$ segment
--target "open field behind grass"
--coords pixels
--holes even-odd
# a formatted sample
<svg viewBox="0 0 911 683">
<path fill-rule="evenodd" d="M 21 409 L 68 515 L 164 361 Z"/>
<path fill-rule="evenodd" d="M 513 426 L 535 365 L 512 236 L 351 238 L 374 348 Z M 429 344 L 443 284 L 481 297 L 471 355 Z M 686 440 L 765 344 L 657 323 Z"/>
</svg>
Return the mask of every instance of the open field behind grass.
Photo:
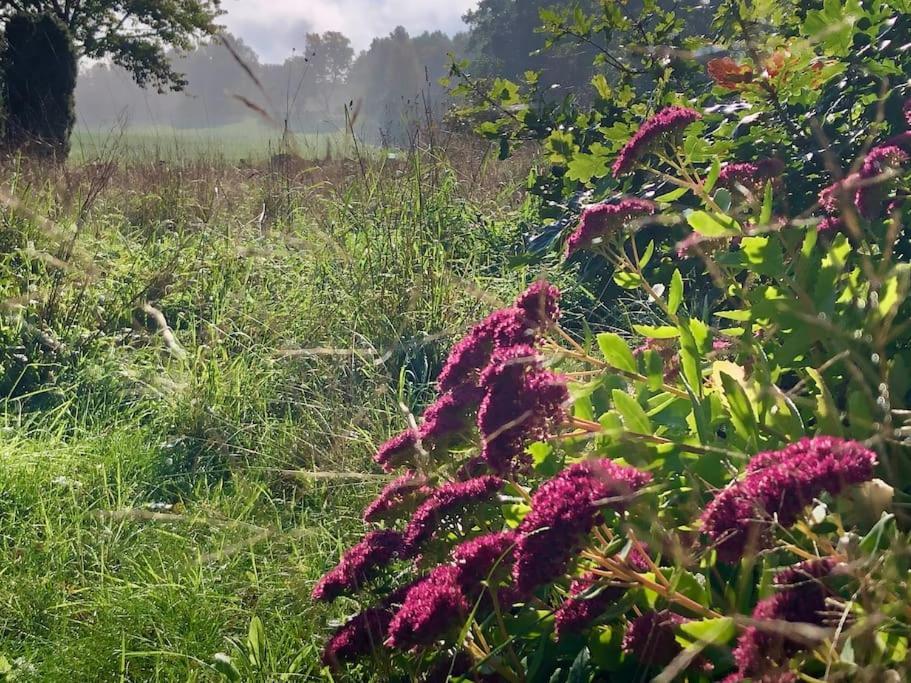
<svg viewBox="0 0 911 683">
<path fill-rule="evenodd" d="M 281 127 L 254 120 L 248 120 L 240 123 L 212 128 L 177 128 L 166 125 L 114 126 L 107 128 L 88 128 L 77 124 L 72 141 L 71 159 L 77 163 L 103 156 L 114 146 L 123 158 L 141 160 L 186 161 L 200 159 L 236 163 L 244 160 L 254 163 L 269 159 L 278 153 L 289 151 L 282 143 L 283 136 Z M 304 159 L 350 158 L 354 152 L 350 136 L 335 132 L 320 133 L 293 133 L 290 138 L 293 152 Z"/>
<path fill-rule="evenodd" d="M 6 304 L 1 331 L 3 427 L 0 457 L 0 671 L 15 681 L 169 681 L 230 679 L 234 667 L 243 680 L 319 679 L 319 650 L 330 617 L 343 615 L 345 607 L 313 606 L 308 596 L 314 582 L 360 529 L 359 510 L 382 483 L 369 459 L 378 442 L 401 425 L 403 407 L 419 410 L 451 338 L 494 302 L 509 297 L 530 274 L 511 271 L 505 265 L 519 238 L 514 192 L 523 169 L 479 163 L 484 150 L 463 149 L 445 162 L 443 151 L 379 163 L 331 162 L 297 175 L 250 173 L 214 163 L 144 164 L 114 153 L 117 163 L 71 167 L 66 174 L 8 168 L 6 190 L 14 199 L 0 212 L 0 295 Z"/>
</svg>

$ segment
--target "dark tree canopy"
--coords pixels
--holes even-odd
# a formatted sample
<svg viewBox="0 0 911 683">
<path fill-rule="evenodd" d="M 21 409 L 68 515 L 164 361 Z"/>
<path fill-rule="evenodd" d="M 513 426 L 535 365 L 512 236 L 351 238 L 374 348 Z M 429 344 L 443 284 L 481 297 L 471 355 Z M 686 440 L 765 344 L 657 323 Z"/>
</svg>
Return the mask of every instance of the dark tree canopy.
<svg viewBox="0 0 911 683">
<path fill-rule="evenodd" d="M 96 59 L 108 58 L 115 64 L 128 70 L 139 85 L 153 87 L 160 91 L 182 89 L 186 84 L 184 77 L 174 69 L 167 56 L 168 47 L 184 50 L 192 48 L 196 37 L 214 32 L 216 19 L 220 14 L 220 0 L 0 0 L 0 20 L 7 24 L 11 17 L 23 14 L 35 16 L 44 14 L 55 17 L 67 28 L 77 48 L 78 56 Z"/>
<path fill-rule="evenodd" d="M 521 80 L 526 70 L 541 71 L 541 82 L 549 85 L 582 86 L 591 78 L 594 50 L 583 45 L 564 44 L 550 49 L 544 49 L 547 37 L 538 30 L 541 24 L 540 11 L 560 3 L 555 0 L 480 0 L 476 8 L 466 13 L 464 19 L 470 27 L 469 40 L 470 55 L 476 59 L 475 67 L 482 73 L 501 76 L 515 80 Z M 590 11 L 594 4 L 591 0 L 583 0 L 581 7 Z"/>
<path fill-rule="evenodd" d="M 4 76 L 6 117 L 6 144 L 12 149 L 22 150 L 30 155 L 65 159 L 69 150 L 69 137 L 75 120 L 73 95 L 77 76 L 77 59 L 73 43 L 65 26 L 55 16 L 22 14 L 11 17 L 6 24 L 2 66 Z"/>
</svg>

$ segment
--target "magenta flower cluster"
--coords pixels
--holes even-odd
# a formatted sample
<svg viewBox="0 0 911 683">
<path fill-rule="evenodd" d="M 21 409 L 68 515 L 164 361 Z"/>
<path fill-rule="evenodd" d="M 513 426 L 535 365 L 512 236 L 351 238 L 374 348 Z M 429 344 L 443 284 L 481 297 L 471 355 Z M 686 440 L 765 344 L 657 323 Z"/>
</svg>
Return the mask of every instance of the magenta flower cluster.
<svg viewBox="0 0 911 683">
<path fill-rule="evenodd" d="M 483 396 L 477 416 L 477 422 L 483 445 L 481 457 L 494 473 L 505 473 L 525 460 L 524 451 L 527 443 L 545 438 L 551 426 L 563 418 L 563 407 L 569 398 L 565 379 L 543 369 L 540 358 L 532 347 L 523 344 L 496 351 L 480 377 Z"/>
<path fill-rule="evenodd" d="M 491 576 L 492 571 L 502 576 L 507 573 L 513 562 L 513 551 L 518 537 L 514 531 L 489 533 L 462 543 L 453 550 L 452 555 L 453 564 L 458 568 L 459 583 L 468 595 L 478 589 L 482 581 L 487 581 Z"/>
<path fill-rule="evenodd" d="M 392 610 L 384 607 L 376 607 L 367 609 L 351 618 L 335 632 L 327 642 L 323 650 L 322 659 L 324 665 L 338 669 L 342 662 L 352 661 L 369 654 L 380 647 L 386 639 L 389 626 L 393 616 Z"/>
<path fill-rule="evenodd" d="M 888 185 L 887 181 L 892 173 L 897 172 L 909 159 L 908 154 L 898 146 L 886 145 L 873 148 L 867 155 L 857 175 L 857 189 L 855 195 L 855 204 L 860 215 L 868 219 L 873 219 L 880 214 L 887 195 Z"/>
<path fill-rule="evenodd" d="M 688 620 L 680 615 L 666 610 L 660 611 L 647 611 L 630 621 L 623 638 L 622 649 L 633 656 L 643 664 L 663 667 L 668 665 L 683 649 L 676 641 L 675 629 Z"/>
<path fill-rule="evenodd" d="M 389 626 L 389 645 L 396 648 L 406 649 L 435 642 L 445 637 L 448 632 L 458 627 L 467 614 L 483 585 L 498 569 L 507 570 L 511 564 L 515 535 L 510 532 L 495 532 L 464 542 L 452 551 L 452 563 L 436 567 L 425 577 L 414 584 L 406 593 L 401 607 L 395 614 Z M 500 571 L 501 577 L 506 572 Z"/>
<path fill-rule="evenodd" d="M 837 566 L 837 562 L 830 558 L 797 564 L 779 573 L 774 580 L 779 592 L 757 603 L 751 618 L 757 621 L 779 621 L 802 624 L 822 625 L 829 591 L 824 581 Z M 738 670 L 726 679 L 725 683 L 736 683 L 745 679 L 762 680 L 795 680 L 786 678 L 791 673 L 783 668 L 789 658 L 806 647 L 806 643 L 789 638 L 777 631 L 749 625 L 742 633 L 733 652 Z"/>
<path fill-rule="evenodd" d="M 495 354 L 506 352 L 514 347 L 531 348 L 540 333 L 559 318 L 559 289 L 541 280 L 533 284 L 515 300 L 513 306 L 497 310 L 471 329 L 467 335 L 454 346 L 438 378 L 440 394 L 436 401 L 427 408 L 417 429 L 408 429 L 393 437 L 378 449 L 373 459 L 387 471 L 413 462 L 415 454 L 420 451 L 427 453 L 436 449 L 443 450 L 468 435 L 481 405 L 485 402 L 490 405 L 492 401 L 481 377 Z M 534 384 L 552 408 L 548 416 L 552 422 L 563 415 L 554 398 L 562 391 L 557 387 L 563 382 L 557 376 L 542 371 L 538 362 L 528 367 L 537 369 L 535 373 L 528 372 L 514 375 L 522 383 L 513 388 L 513 394 L 520 394 Z M 528 425 L 526 441 L 537 439 L 547 418 L 543 417 Z M 501 452 L 495 470 L 501 472 L 508 468 L 503 454 L 505 439 L 498 446 Z M 520 455 L 526 444 L 519 444 L 518 433 L 512 432 L 513 455 Z M 544 410 L 542 402 L 537 408 Z"/>
<path fill-rule="evenodd" d="M 772 523 L 788 528 L 797 521 L 802 511 L 818 496 L 824 493 L 837 496 L 844 488 L 872 479 L 876 455 L 858 443 L 827 436 L 803 439 L 779 451 L 761 453 L 754 456 L 748 464 L 745 478 L 724 489 L 710 502 L 702 516 L 703 530 L 723 562 L 735 562 L 748 553 L 754 553 L 768 546 Z"/>
<path fill-rule="evenodd" d="M 519 526 L 520 537 L 517 542 L 515 563 L 513 569 L 514 586 L 520 594 L 526 594 L 560 576 L 573 556 L 581 547 L 590 531 L 599 521 L 601 507 L 609 507 L 619 510 L 624 508 L 631 495 L 651 481 L 651 475 L 631 467 L 619 465 L 608 459 L 578 463 L 567 468 L 539 487 L 532 498 L 530 511 Z"/>
<path fill-rule="evenodd" d="M 581 632 L 600 616 L 607 608 L 621 597 L 624 592 L 623 588 L 599 586 L 597 575 L 588 572 L 581 577 L 574 579 L 570 587 L 569 595 L 554 614 L 555 624 L 555 631 L 558 639 L 568 634 Z"/>
<path fill-rule="evenodd" d="M 785 167 L 784 163 L 778 159 L 772 158 L 761 160 L 757 162 L 740 162 L 730 163 L 722 168 L 718 177 L 717 185 L 721 187 L 734 188 L 741 185 L 751 193 L 755 193 L 762 188 L 767 182 L 776 180 L 783 172 Z"/>
<path fill-rule="evenodd" d="M 387 565 L 399 555 L 403 548 L 401 532 L 393 530 L 375 530 L 367 534 L 361 541 L 346 552 L 338 565 L 324 576 L 313 589 L 312 596 L 313 600 L 331 601 L 343 594 L 358 591 L 374 571 Z"/>
<path fill-rule="evenodd" d="M 407 555 L 412 555 L 441 528 L 441 524 L 449 517 L 460 512 L 472 504 L 488 501 L 504 486 L 504 480 L 487 475 L 460 482 L 450 482 L 433 489 L 428 498 L 418 507 L 405 529 L 402 549 Z"/>
<path fill-rule="evenodd" d="M 385 486 L 379 495 L 364 509 L 362 517 L 365 522 L 377 522 L 389 516 L 399 514 L 406 506 L 420 504 L 430 493 L 429 482 L 426 477 L 411 471 L 406 472 Z"/>
<path fill-rule="evenodd" d="M 429 644 L 439 639 L 449 630 L 456 627 L 460 619 L 467 615 L 470 608 L 458 582 L 458 568 L 450 565 L 443 565 L 436 568 L 423 579 L 419 581 L 409 590 L 401 607 L 395 614 L 389 624 L 388 635 L 388 644 L 393 648 L 407 649 L 424 644 Z"/>
<path fill-rule="evenodd" d="M 692 109 L 679 106 L 671 106 L 663 109 L 643 123 L 621 150 L 612 168 L 614 177 L 618 177 L 631 171 L 642 158 L 654 151 L 659 144 L 677 135 L 692 123 L 702 118 L 700 113 Z"/>
<path fill-rule="evenodd" d="M 631 197 L 622 199 L 616 203 L 600 203 L 586 207 L 582 212 L 577 229 L 569 237 L 566 244 L 566 257 L 570 256 L 579 250 L 591 246 L 600 240 L 603 241 L 612 235 L 617 234 L 631 221 L 653 215 L 657 210 L 657 205 L 653 202 Z"/>
<path fill-rule="evenodd" d="M 866 154 L 859 170 L 831 184 L 820 191 L 818 198 L 819 207 L 826 214 L 816 228 L 822 234 L 833 234 L 838 231 L 843 231 L 845 226 L 842 216 L 843 208 L 852 204 L 860 216 L 869 220 L 877 218 L 881 215 L 888 199 L 893 177 L 904 169 L 911 159 L 911 130 L 897 135 L 874 147 Z M 906 101 L 905 112 L 909 110 Z M 894 205 L 890 202 L 889 209 Z"/>
</svg>

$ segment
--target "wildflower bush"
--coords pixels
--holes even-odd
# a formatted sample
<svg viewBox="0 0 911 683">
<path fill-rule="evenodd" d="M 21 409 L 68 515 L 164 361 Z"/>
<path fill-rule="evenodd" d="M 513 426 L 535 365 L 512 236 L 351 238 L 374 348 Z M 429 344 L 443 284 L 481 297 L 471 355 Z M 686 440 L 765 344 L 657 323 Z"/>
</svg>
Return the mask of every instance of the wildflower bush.
<svg viewBox="0 0 911 683">
<path fill-rule="evenodd" d="M 548 50 L 581 48 L 596 53 L 590 89 L 546 88 L 536 72 L 528 72 L 523 82 L 480 78 L 466 61 L 452 63 L 451 89 L 463 104 L 456 113 L 481 135 L 499 144 L 502 157 L 526 140 L 539 141 L 547 154 L 527 179 L 527 188 L 544 226 L 530 228 L 529 250 L 541 260 L 559 251 L 584 205 L 629 192 L 629 181 L 611 173 L 617 155 L 642 120 L 667 104 L 685 104 L 709 113 L 714 134 L 708 146 L 698 126 L 691 128 L 685 142 L 689 155 L 716 154 L 721 160 L 749 162 L 758 156 L 779 156 L 791 198 L 804 207 L 836 164 L 846 169 L 862 152 L 870 134 L 900 123 L 911 63 L 906 37 L 911 29 L 911 13 L 905 0 L 835 3 L 731 2 L 681 3 L 650 0 L 644 3 L 564 3 L 541 12 L 539 30 L 547 39 Z M 585 282 L 609 281 L 610 271 L 600 259 L 582 255 L 575 259 Z M 666 178 L 651 175 L 636 187 L 643 196 L 660 196 L 675 188 Z"/>
<path fill-rule="evenodd" d="M 376 452 L 375 462 L 396 477 L 363 512 L 366 533 L 312 589 L 315 601 L 356 600 L 357 611 L 329 634 L 322 661 L 340 676 L 389 680 L 589 681 L 642 679 L 707 681 L 902 680 L 911 672 L 908 572 L 911 463 L 908 449 L 911 351 L 905 231 L 911 147 L 911 103 L 897 106 L 900 116 L 884 116 L 897 94 L 881 84 L 900 67 L 886 59 L 865 92 L 853 79 L 853 37 L 903 20 L 882 3 L 873 8 L 827 3 L 804 13 L 803 25 L 829 22 L 828 34 L 769 38 L 770 62 L 751 50 L 707 63 L 716 97 L 732 96 L 731 107 L 703 106 L 671 92 L 605 157 L 613 193 L 574 217 L 559 250 L 566 260 L 588 252 L 609 263 L 618 286 L 642 292 L 655 324 L 635 324 L 623 333 L 578 333 L 561 326 L 560 292 L 546 281 L 535 282 L 508 307 L 494 311 L 454 346 L 437 380 L 437 399 Z M 862 95 L 816 127 L 809 157 L 798 153 L 786 106 L 806 103 L 839 78 Z M 735 126 L 752 126 L 751 145 L 736 144 Z M 732 123 L 730 115 L 753 107 L 761 117 Z M 692 297 L 692 287 L 711 283 L 710 296 Z M 763 111 L 777 117 L 766 129 Z"/>
</svg>

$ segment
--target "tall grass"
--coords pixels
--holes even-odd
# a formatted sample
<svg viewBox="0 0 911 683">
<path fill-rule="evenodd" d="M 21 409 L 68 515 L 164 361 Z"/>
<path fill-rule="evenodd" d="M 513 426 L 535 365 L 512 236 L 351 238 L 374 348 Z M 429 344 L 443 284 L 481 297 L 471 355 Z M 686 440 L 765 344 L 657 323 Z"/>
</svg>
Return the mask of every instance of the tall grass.
<svg viewBox="0 0 911 683">
<path fill-rule="evenodd" d="M 419 411 L 451 336 L 530 275 L 507 268 L 510 251 L 519 240 L 517 190 L 526 168 L 483 165 L 483 149 L 455 147 L 319 162 L 293 169 L 268 163 L 244 168 L 207 159 L 169 161 L 125 159 L 113 147 L 93 162 L 60 170 L 8 166 L 0 222 L 0 295 L 5 303 L 0 330 L 0 402 L 4 408 L 0 458 L 0 671 L 5 659 L 16 680 L 219 680 L 231 672 L 220 653 L 228 654 L 246 680 L 275 680 L 276 675 L 316 676 L 324 613 L 307 599 L 312 583 L 357 530 L 360 507 L 382 482 L 368 461 L 377 441 L 400 423 L 403 410 Z"/>
</svg>

